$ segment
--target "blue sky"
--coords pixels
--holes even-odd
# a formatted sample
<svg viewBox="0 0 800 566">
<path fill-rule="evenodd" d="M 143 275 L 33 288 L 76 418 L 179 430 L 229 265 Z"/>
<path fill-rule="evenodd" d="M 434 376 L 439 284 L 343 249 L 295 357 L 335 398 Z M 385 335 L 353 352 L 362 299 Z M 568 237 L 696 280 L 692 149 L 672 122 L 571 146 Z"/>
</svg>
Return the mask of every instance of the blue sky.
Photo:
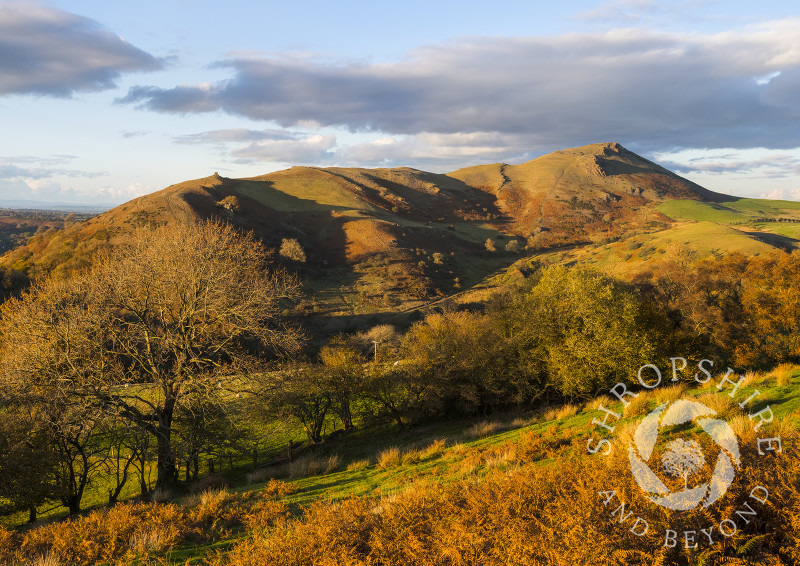
<svg viewBox="0 0 800 566">
<path fill-rule="evenodd" d="M 631 0 L 554 2 L 415 0 L 393 5 L 372 1 L 218 2 L 187 0 L 0 2 L 0 198 L 83 203 L 119 203 L 177 182 L 218 172 L 227 177 L 252 176 L 295 165 L 384 167 L 404 165 L 443 173 L 466 165 L 503 161 L 515 164 L 558 149 L 613 140 L 713 190 L 742 196 L 800 199 L 800 11 L 793 2 L 672 1 Z"/>
</svg>

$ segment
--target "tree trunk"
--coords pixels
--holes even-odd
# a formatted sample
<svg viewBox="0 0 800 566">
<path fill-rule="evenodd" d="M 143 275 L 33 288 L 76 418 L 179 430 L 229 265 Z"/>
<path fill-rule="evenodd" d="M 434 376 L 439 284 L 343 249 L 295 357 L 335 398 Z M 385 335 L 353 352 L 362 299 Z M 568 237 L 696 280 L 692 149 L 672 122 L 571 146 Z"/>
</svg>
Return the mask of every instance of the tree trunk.
<svg viewBox="0 0 800 566">
<path fill-rule="evenodd" d="M 158 427 L 156 431 L 157 449 L 157 471 L 156 488 L 171 488 L 177 485 L 178 481 L 178 473 L 175 455 L 173 454 L 171 441 L 172 423 L 173 414 L 176 400 L 174 397 L 170 397 L 165 400 L 164 408 L 158 416 Z"/>
<path fill-rule="evenodd" d="M 28 522 L 31 523 L 35 523 L 37 520 L 37 510 L 34 506 L 29 509 L 29 517 Z"/>
<path fill-rule="evenodd" d="M 157 471 L 156 488 L 170 488 L 175 486 L 178 480 L 177 469 L 175 458 L 172 452 L 171 439 L 171 429 L 160 427 L 157 437 Z"/>
</svg>

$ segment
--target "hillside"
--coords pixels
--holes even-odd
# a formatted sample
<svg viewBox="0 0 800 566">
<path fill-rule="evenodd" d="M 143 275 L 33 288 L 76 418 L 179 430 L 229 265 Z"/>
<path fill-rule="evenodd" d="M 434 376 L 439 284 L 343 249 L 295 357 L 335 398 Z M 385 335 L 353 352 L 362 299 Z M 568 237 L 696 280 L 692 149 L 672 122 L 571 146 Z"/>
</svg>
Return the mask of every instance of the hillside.
<svg viewBox="0 0 800 566">
<path fill-rule="evenodd" d="M 700 555 L 720 565 L 732 555 L 751 563 L 792 563 L 797 551 L 796 527 L 792 519 L 800 505 L 796 484 L 800 367 L 784 365 L 768 373 L 747 372 L 740 398 L 762 391 L 775 410 L 775 421 L 763 428 L 766 434 L 783 436 L 783 453 L 758 458 L 754 432 L 745 412 L 712 382 L 702 387 L 690 379 L 642 393 L 629 407 L 604 395 L 587 403 L 547 407 L 533 412 L 496 415 L 489 419 L 452 419 L 407 432 L 364 433 L 315 447 L 291 463 L 252 471 L 232 470 L 214 483 L 198 483 L 196 495 L 167 497 L 158 503 L 127 502 L 27 531 L 0 530 L 0 561 L 31 560 L 38 556 L 56 556 L 65 564 L 189 564 L 217 566 L 268 564 L 340 564 L 345 557 L 351 564 L 534 564 L 547 557 L 547 564 L 610 563 L 630 566 L 652 558 L 668 564 L 684 564 Z M 663 403 L 674 403 L 678 398 L 704 402 L 731 425 L 748 464 L 719 507 L 675 513 L 655 509 L 630 476 L 627 449 L 643 416 Z M 707 543 L 698 539 L 698 549 L 665 548 L 664 529 L 710 524 L 732 517 L 755 483 L 767 486 L 770 502 L 766 508 L 753 504 L 759 519 L 750 526 L 742 521 L 735 537 Z M 621 415 L 610 456 L 590 455 L 585 449 L 601 404 Z M 630 536 L 628 531 L 637 516 L 620 521 L 597 497 L 602 489 L 615 489 L 651 525 L 646 536 Z M 674 430 L 666 438 L 679 437 L 681 430 Z"/>
<path fill-rule="evenodd" d="M 627 237 L 669 230 L 681 230 L 681 223 L 703 220 L 736 224 L 735 237 L 719 248 L 754 253 L 753 239 L 769 248 L 793 246 L 787 222 L 771 228 L 770 222 L 795 217 L 778 206 L 748 206 L 746 201 L 711 192 L 611 142 L 558 151 L 519 165 L 498 164 L 469 167 L 444 175 L 409 168 L 377 169 L 296 167 L 257 177 L 241 179 L 224 178 L 219 175 L 183 182 L 131 201 L 81 223 L 38 235 L 0 259 L 0 270 L 7 280 L 20 281 L 19 273 L 33 278 L 49 272 L 70 271 L 90 264 L 92 254 L 125 239 L 130 232 L 140 226 L 222 220 L 252 231 L 276 252 L 284 240 L 296 239 L 305 253 L 305 262 L 276 257 L 306 280 L 315 297 L 301 307 L 302 314 L 361 316 L 365 314 L 412 309 L 471 287 L 516 263 L 551 251 L 588 246 L 596 264 L 604 246 L 618 247 Z M 705 235 L 689 229 L 681 243 L 708 248 Z M 660 240 L 676 240 L 666 231 Z"/>
</svg>

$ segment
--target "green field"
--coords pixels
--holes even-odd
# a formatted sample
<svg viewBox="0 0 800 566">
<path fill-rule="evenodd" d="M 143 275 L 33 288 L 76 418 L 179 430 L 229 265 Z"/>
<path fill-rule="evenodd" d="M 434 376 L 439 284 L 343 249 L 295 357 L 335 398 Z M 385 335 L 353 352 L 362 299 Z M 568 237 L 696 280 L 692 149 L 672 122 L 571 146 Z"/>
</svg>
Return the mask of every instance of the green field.
<svg viewBox="0 0 800 566">
<path fill-rule="evenodd" d="M 730 224 L 748 224 L 759 218 L 785 218 L 800 219 L 800 202 L 759 199 L 743 199 L 730 200 L 721 204 L 682 199 L 666 201 L 657 205 L 656 209 L 663 214 L 675 220 L 687 220 L 716 222 Z"/>
</svg>

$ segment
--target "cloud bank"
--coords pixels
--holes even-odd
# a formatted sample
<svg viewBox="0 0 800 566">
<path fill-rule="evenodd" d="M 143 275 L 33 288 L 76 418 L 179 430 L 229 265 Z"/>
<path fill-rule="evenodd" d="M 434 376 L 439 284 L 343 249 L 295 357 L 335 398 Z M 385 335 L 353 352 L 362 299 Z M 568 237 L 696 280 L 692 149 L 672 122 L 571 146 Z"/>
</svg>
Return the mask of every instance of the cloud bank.
<svg viewBox="0 0 800 566">
<path fill-rule="evenodd" d="M 159 112 L 178 113 L 225 112 L 289 128 L 309 123 L 400 136 L 436 135 L 441 136 L 477 135 L 487 139 L 513 136 L 514 144 L 533 150 L 610 140 L 662 149 L 669 147 L 743 147 L 794 148 L 800 144 L 800 19 L 788 19 L 741 31 L 710 35 L 674 34 L 635 29 L 616 30 L 608 33 L 516 38 L 464 38 L 450 43 L 417 49 L 402 61 L 387 63 L 337 63 L 285 56 L 229 59 L 215 65 L 232 71 L 232 79 L 216 83 L 165 89 L 146 86 L 133 87 L 121 101 Z"/>
<path fill-rule="evenodd" d="M 162 63 L 153 56 L 130 44 L 120 37 L 104 29 L 95 21 L 55 9 L 26 2 L 2 2 L 0 6 L 0 95 L 19 94 L 33 94 L 67 98 L 76 92 L 105 90 L 112 87 L 123 72 L 156 70 L 162 68 Z"/>
</svg>

